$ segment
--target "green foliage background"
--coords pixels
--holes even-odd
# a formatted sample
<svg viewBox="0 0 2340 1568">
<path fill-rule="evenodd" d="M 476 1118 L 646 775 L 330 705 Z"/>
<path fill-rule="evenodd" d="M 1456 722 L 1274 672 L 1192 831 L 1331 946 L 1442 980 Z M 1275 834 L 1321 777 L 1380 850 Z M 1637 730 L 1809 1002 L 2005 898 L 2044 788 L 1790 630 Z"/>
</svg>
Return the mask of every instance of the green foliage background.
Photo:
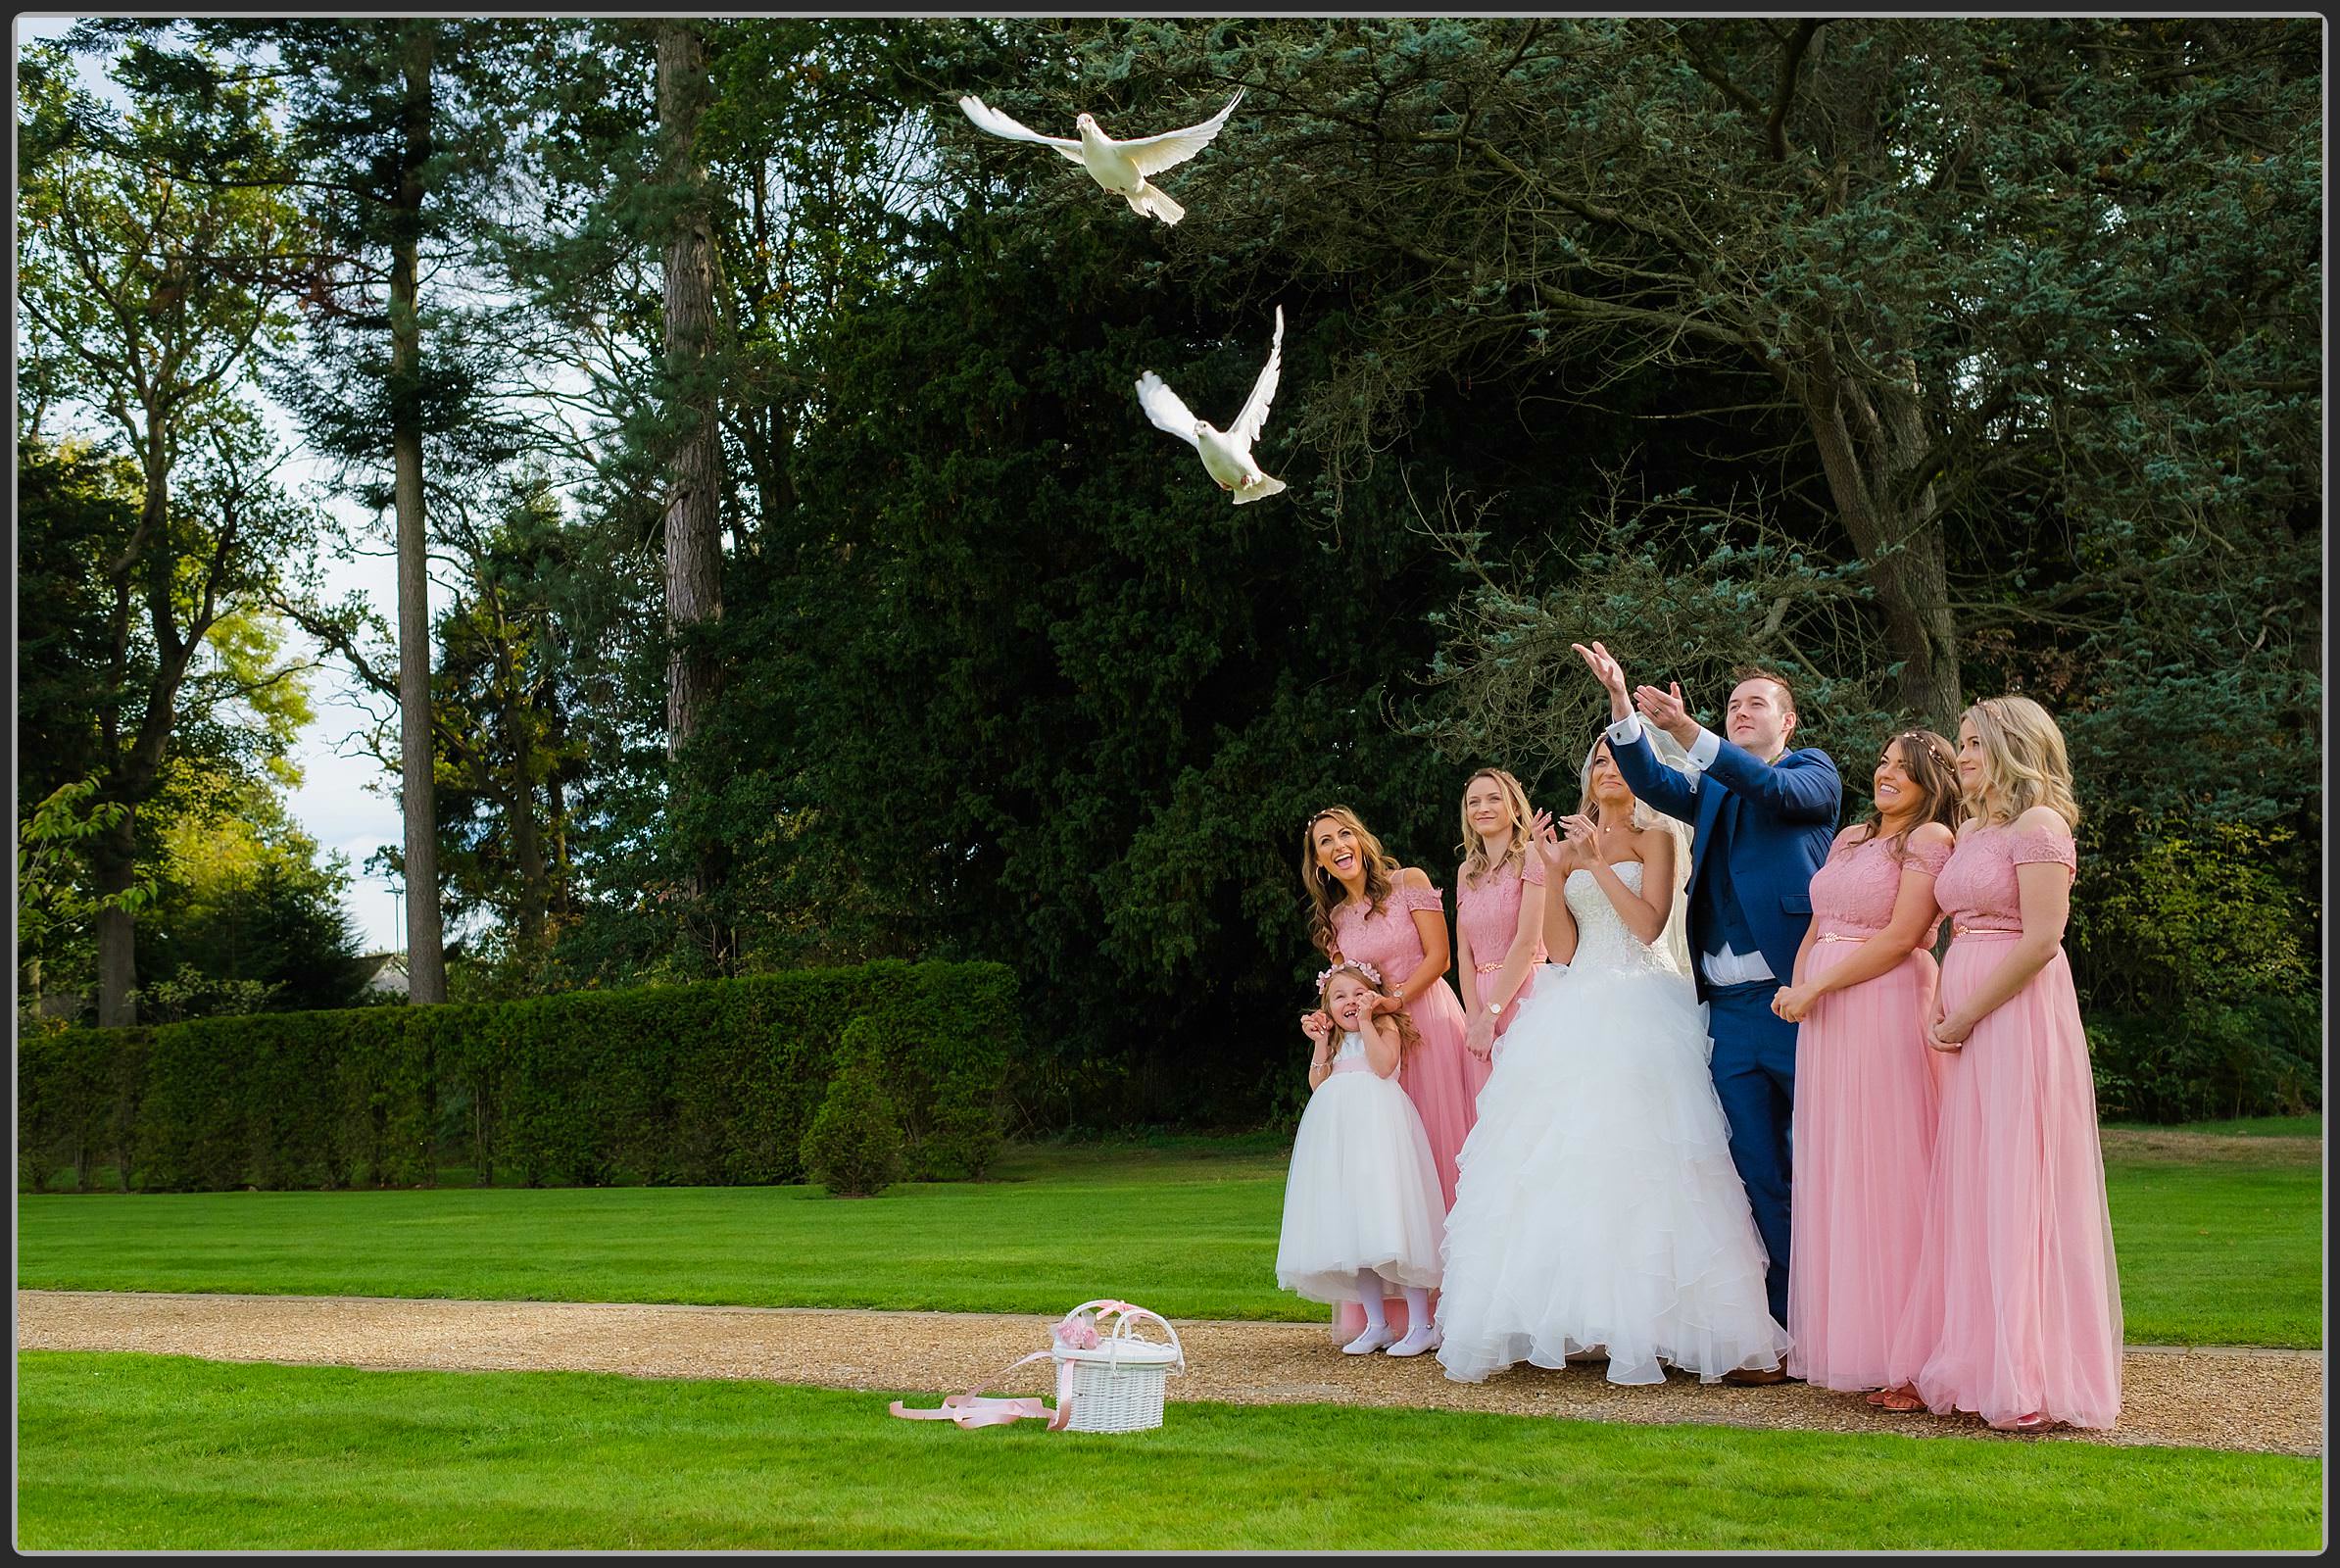
<svg viewBox="0 0 2340 1568">
<path fill-rule="evenodd" d="M 1857 811 L 1878 742 L 1911 719 L 1949 728 L 1964 699 L 2022 690 L 2060 715 L 2087 812 L 2071 940 L 2109 1108 L 2147 1118 L 2301 1108 L 2319 1100 L 2314 956 L 2320 948 L 2321 65 L 2312 24 L 2295 19 L 737 19 L 706 22 L 710 100 L 700 132 L 722 261 L 714 344 L 728 475 L 722 619 L 693 629 L 723 680 L 693 746 L 666 756 L 660 459 L 679 386 L 664 371 L 660 239 L 685 192 L 661 172 L 648 23 L 459 19 L 443 22 L 446 183 L 430 218 L 434 253 L 507 304 L 430 307 L 445 408 L 432 504 L 463 585 L 441 619 L 443 900 L 474 932 L 455 993 L 493 1001 L 884 958 L 998 961 L 1021 978 L 1022 1039 L 1007 1083 L 1016 1127 L 1270 1122 L 1297 1108 L 1302 1049 L 1288 1024 L 1312 968 L 1295 870 L 1301 822 L 1331 800 L 1352 805 L 1399 857 L 1451 889 L 1461 780 L 1495 762 L 1564 806 L 1598 711 L 1567 642 L 1598 635 L 1713 718 L 1734 662 L 1764 658 L 1797 672 L 1807 738 L 1836 755 Z M 1241 82 L 1247 100 L 1208 152 L 1164 178 L 1192 215 L 1175 229 L 1139 220 L 1049 152 L 982 136 L 951 105 L 964 91 L 1045 128 L 1087 107 L 1118 135 L 1202 118 Z M 1131 383 L 1153 368 L 1206 417 L 1237 408 L 1285 311 L 1284 385 L 1260 454 L 1290 492 L 1238 510 L 1137 409 Z M 268 35 L 347 86 L 364 126 L 389 124 L 337 23 Z M 90 34 L 92 48 L 138 35 L 141 91 L 209 79 L 180 35 L 122 24 Z M 323 74 L 296 95 L 291 158 L 335 168 Z M 59 548 L 118 524 L 46 476 Z M 299 385 L 325 386 L 358 340 L 318 326 Z M 338 449 L 362 471 L 379 417 L 355 402 Z M 206 23 L 206 44 L 230 55 L 259 35 Z M 732 857 L 718 885 L 699 876 L 710 841 Z M 520 812 L 549 849 L 523 865 Z M 87 701 L 60 675 L 45 708 Z"/>
</svg>

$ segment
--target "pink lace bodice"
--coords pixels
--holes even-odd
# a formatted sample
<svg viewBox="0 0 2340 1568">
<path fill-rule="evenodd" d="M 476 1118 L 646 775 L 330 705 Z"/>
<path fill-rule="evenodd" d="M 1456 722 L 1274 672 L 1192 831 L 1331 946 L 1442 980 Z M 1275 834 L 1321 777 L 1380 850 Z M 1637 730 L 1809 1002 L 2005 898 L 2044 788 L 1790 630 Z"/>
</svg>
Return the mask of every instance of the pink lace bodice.
<svg viewBox="0 0 2340 1568">
<path fill-rule="evenodd" d="M 1853 829 L 1839 835 L 1826 862 L 1813 875 L 1810 886 L 1814 927 L 1818 937 L 1848 936 L 1866 940 L 1889 925 L 1904 871 L 1913 869 L 1938 879 L 1952 852 L 1952 846 L 1905 845 L 1906 862 L 1896 862 L 1889 840 L 1874 837 L 1856 843 L 1848 841 Z M 1930 948 L 1939 930 L 1935 921 L 1921 939 L 1920 947 Z"/>
<path fill-rule="evenodd" d="M 2014 823 L 1974 828 L 1961 838 L 1935 882 L 1936 902 L 1959 929 L 2018 932 L 2022 930 L 2017 865 L 2051 860 L 2072 869 L 2076 868 L 2076 853 L 2071 832 L 2060 822 L 2036 830 Z"/>
<path fill-rule="evenodd" d="M 1517 934 L 1526 892 L 1531 887 L 1542 890 L 1547 880 L 1541 857 L 1531 849 L 1524 858 L 1524 870 L 1518 866 L 1498 868 L 1475 886 L 1468 877 L 1457 874 L 1456 920 L 1461 931 L 1468 939 L 1474 969 L 1489 975 L 1499 969 Z M 1535 962 L 1542 963 L 1547 954 L 1539 941 L 1533 957 Z"/>
<path fill-rule="evenodd" d="M 1333 915 L 1335 942 L 1342 957 L 1371 963 L 1381 973 L 1385 990 L 1395 990 L 1424 960 L 1426 953 L 1412 919 L 1415 909 L 1443 913 L 1442 896 L 1436 887 L 1402 888 L 1393 889 L 1379 911 L 1368 913 L 1365 904 L 1345 904 L 1337 907 Z"/>
</svg>

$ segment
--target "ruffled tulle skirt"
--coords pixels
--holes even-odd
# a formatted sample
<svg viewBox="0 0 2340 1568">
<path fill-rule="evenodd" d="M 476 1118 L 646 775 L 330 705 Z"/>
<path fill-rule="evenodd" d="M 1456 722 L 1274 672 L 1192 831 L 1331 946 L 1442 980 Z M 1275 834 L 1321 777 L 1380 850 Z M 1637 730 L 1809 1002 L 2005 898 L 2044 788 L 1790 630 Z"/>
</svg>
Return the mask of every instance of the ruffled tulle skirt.
<svg viewBox="0 0 2340 1568">
<path fill-rule="evenodd" d="M 1789 1341 L 1767 1309 L 1765 1254 L 1730 1152 L 1728 1127 L 1709 1073 L 1705 1014 L 1688 980 L 1669 971 L 1577 967 L 1546 969 L 1498 1055 L 1461 1157 L 1456 1202 L 1448 1215 L 1438 1357 L 1451 1379 L 1474 1382 L 1521 1360 L 1557 1368 L 1572 1351 L 1605 1349 L 1612 1383 L 1661 1382 L 1667 1362 L 1713 1381 L 1729 1370 L 1777 1368 Z"/>
<path fill-rule="evenodd" d="M 1997 1425 L 2036 1413 L 2078 1427 L 2110 1429 L 2118 1419 L 2121 1387 L 2122 1318 L 2088 1052 L 2068 961 L 2060 950 L 2021 992 L 1980 1020 L 1960 1051 L 1942 1056 L 1940 1109 L 1923 1237 L 1910 1298 L 1893 1342 L 1888 1375 L 1894 1383 L 1911 1382 L 1933 1412 L 1971 1411 Z M 1953 1011 L 2008 955 L 2004 938 L 1956 938 L 1941 967 L 1942 1005 Z"/>
<path fill-rule="evenodd" d="M 1335 1073 L 1312 1094 L 1296 1134 L 1287 1183 L 1276 1267 L 1278 1285 L 1315 1301 L 1356 1302 L 1358 1270 L 1373 1269 L 1397 1286 L 1435 1286 L 1439 1282 L 1442 1204 L 1428 1141 L 1413 1103 L 1395 1082 L 1363 1070 Z"/>
<path fill-rule="evenodd" d="M 1788 1321 L 1794 1345 L 1785 1364 L 1790 1373 L 1822 1387 L 1848 1392 L 1887 1385 L 1889 1348 L 1918 1267 L 1938 1107 L 1939 1054 L 1928 1047 L 1924 1034 L 1938 975 L 1932 955 L 1919 950 L 1883 975 L 1821 998 L 1801 1023 L 1796 1047 Z M 1855 943 L 1823 942 L 1814 946 L 1806 978 L 1817 979 L 1860 950 Z"/>
<path fill-rule="evenodd" d="M 1442 1208 L 1451 1206 L 1455 1190 L 1457 1158 L 1476 1119 L 1478 1096 L 1490 1068 L 1465 1050 L 1467 1020 L 1456 993 L 1442 976 L 1411 1004 L 1406 1010 L 1421 1039 L 1402 1058 L 1397 1081 L 1416 1107 L 1429 1142 L 1441 1190 Z"/>
<path fill-rule="evenodd" d="M 1404 1054 L 1396 1080 L 1415 1106 L 1430 1147 L 1439 1188 L 1441 1215 L 1452 1205 L 1455 1188 L 1457 1159 L 1475 1120 L 1477 1098 L 1491 1068 L 1464 1049 L 1468 1021 L 1456 993 L 1442 976 L 1406 1008 L 1420 1035 L 1419 1043 Z M 1364 1314 L 1352 1301 L 1336 1312 L 1333 1322 L 1333 1337 L 1345 1342 L 1364 1328 Z M 1402 1298 L 1390 1297 L 1384 1303 L 1389 1325 L 1402 1333 L 1410 1324 Z"/>
</svg>

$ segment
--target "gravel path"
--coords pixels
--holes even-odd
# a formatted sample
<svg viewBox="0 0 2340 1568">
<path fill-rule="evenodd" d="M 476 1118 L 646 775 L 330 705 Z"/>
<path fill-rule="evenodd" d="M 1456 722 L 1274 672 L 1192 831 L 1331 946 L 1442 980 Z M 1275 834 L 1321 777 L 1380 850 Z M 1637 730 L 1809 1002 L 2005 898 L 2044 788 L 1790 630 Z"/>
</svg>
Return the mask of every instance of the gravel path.
<svg viewBox="0 0 2340 1568">
<path fill-rule="evenodd" d="M 917 1405 L 968 1388 L 1048 1342 L 1048 1318 L 1035 1315 L 22 1290 L 17 1293 L 19 1348 L 152 1352 L 229 1360 L 451 1370 L 575 1370 L 675 1378 L 737 1378 L 886 1392 L 929 1391 Z M 1191 1369 L 1170 1382 L 1171 1398 L 1251 1403 L 1324 1402 L 1484 1411 L 1645 1423 L 1689 1423 L 1974 1438 L 1990 1441 L 2177 1445 L 2311 1455 L 2323 1451 L 2323 1357 L 2314 1350 L 2129 1348 L 2121 1423 L 2114 1433 L 2058 1432 L 2042 1438 L 1995 1434 L 1971 1417 L 1897 1416 L 1869 1407 L 1861 1397 L 1793 1384 L 1744 1389 L 1706 1385 L 1677 1373 L 1662 1387 L 1621 1388 L 1606 1383 L 1598 1366 L 1520 1367 L 1476 1386 L 1445 1381 L 1433 1355 L 1407 1361 L 1341 1355 L 1326 1327 L 1284 1323 L 1202 1321 L 1177 1324 Z M 1033 1365 L 999 1393 L 1045 1393 L 1046 1367 Z"/>
</svg>

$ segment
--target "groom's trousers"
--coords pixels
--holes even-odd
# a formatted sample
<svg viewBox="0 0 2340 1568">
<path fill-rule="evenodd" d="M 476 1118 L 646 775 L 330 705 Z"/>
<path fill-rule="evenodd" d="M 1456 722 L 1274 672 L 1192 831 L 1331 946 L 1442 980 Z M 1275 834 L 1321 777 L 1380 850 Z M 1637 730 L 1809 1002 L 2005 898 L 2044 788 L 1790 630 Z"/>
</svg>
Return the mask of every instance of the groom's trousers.
<svg viewBox="0 0 2340 1568">
<path fill-rule="evenodd" d="M 1771 979 L 1745 984 L 1708 987 L 1713 1082 L 1729 1125 L 1731 1152 L 1770 1261 L 1766 1281 L 1770 1312 L 1785 1328 L 1790 1237 L 1790 1137 L 1797 1026 L 1779 1019 L 1770 1008 L 1780 982 Z"/>
</svg>

